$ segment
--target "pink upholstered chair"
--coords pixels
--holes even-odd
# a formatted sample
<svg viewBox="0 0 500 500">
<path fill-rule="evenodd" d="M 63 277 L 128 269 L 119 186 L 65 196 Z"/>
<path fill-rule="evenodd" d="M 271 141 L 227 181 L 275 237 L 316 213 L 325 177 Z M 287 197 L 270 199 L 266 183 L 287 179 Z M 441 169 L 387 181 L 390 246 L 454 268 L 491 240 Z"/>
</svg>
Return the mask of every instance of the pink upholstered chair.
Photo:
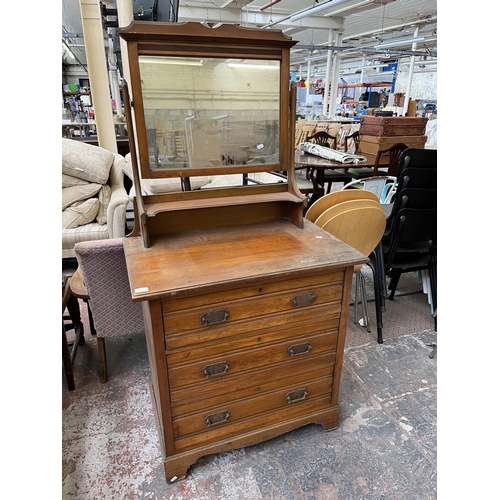
<svg viewBox="0 0 500 500">
<path fill-rule="evenodd" d="M 105 338 L 130 334 L 144 331 L 143 313 L 141 303 L 134 303 L 131 298 L 130 289 L 123 246 L 123 238 L 117 238 L 76 243 L 75 252 L 79 267 L 70 283 L 73 293 L 86 301 L 89 308 L 89 318 L 91 322 L 91 333 L 96 334 L 98 344 L 101 382 L 107 382 L 107 371 Z"/>
</svg>

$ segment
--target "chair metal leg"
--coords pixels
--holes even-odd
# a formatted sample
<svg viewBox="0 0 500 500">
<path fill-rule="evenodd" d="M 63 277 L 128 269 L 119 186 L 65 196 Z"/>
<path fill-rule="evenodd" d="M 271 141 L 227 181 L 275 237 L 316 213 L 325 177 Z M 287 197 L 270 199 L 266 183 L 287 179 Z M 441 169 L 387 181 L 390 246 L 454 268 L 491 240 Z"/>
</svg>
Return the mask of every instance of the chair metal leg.
<svg viewBox="0 0 500 500">
<path fill-rule="evenodd" d="M 362 307 L 363 321 L 363 325 L 369 333 L 371 332 L 369 319 L 366 294 L 366 281 L 360 270 L 359 273 L 360 282 L 361 296 Z"/>
<path fill-rule="evenodd" d="M 355 292 L 354 315 L 354 322 L 366 328 L 367 331 L 370 332 L 370 326 L 369 322 L 367 302 L 366 297 L 366 284 L 365 279 L 360 270 L 355 273 Z M 359 300 L 361 303 L 361 318 L 358 317 L 358 294 L 359 296 Z"/>
<path fill-rule="evenodd" d="M 383 328 L 382 313 L 382 301 L 381 297 L 383 292 L 383 289 L 380 280 L 380 276 L 378 276 L 379 271 L 379 267 L 376 263 L 375 266 L 371 261 L 366 264 L 371 268 L 373 274 L 374 280 L 375 307 L 376 312 L 377 334 L 377 342 L 382 345 L 383 339 L 382 332 Z"/>
<path fill-rule="evenodd" d="M 358 324 L 358 301 L 359 281 L 358 272 L 356 272 L 355 275 L 355 290 L 354 309 L 354 323 Z"/>
<path fill-rule="evenodd" d="M 97 337 L 98 348 L 99 356 L 99 367 L 100 379 L 101 383 L 107 383 L 107 363 L 106 356 L 105 339 L 101 337 Z"/>
</svg>

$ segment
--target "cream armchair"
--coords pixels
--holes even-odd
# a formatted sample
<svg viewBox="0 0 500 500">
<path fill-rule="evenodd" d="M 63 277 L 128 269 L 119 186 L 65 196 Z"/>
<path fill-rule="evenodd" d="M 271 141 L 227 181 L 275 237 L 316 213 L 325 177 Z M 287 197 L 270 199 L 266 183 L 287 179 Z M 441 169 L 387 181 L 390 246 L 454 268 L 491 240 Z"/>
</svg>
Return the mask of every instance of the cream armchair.
<svg viewBox="0 0 500 500">
<path fill-rule="evenodd" d="M 75 257 L 74 245 L 79 242 L 125 237 L 126 229 L 126 210 L 129 200 L 124 184 L 123 170 L 125 163 L 125 157 L 96 146 L 92 146 L 72 139 L 63 139 L 62 158 L 63 167 L 62 196 L 63 218 L 62 227 L 62 259 Z"/>
</svg>

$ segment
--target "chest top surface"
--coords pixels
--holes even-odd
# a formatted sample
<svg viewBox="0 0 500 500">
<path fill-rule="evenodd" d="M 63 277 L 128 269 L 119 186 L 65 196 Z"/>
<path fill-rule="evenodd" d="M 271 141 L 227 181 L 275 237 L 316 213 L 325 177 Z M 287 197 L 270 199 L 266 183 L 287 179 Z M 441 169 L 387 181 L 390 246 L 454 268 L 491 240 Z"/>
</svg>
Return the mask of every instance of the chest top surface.
<svg viewBox="0 0 500 500">
<path fill-rule="evenodd" d="M 291 277 L 299 273 L 318 273 L 335 268 L 343 268 L 367 262 L 367 257 L 307 220 L 302 229 L 287 221 L 279 220 L 268 223 L 210 229 L 157 237 L 149 248 L 145 248 L 140 237 L 124 238 L 124 246 L 131 291 L 133 300 L 149 300 L 165 296 L 207 291 L 211 288 L 228 289 L 236 286 L 243 281 L 248 282 Z"/>
</svg>

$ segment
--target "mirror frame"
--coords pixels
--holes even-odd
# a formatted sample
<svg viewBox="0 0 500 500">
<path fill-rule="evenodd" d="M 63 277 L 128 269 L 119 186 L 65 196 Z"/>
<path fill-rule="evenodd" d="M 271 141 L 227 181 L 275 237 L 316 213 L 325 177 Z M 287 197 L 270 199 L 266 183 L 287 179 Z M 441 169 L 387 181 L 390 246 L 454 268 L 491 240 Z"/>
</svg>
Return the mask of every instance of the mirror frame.
<svg viewBox="0 0 500 500">
<path fill-rule="evenodd" d="M 133 108 L 135 135 L 137 139 L 137 150 L 141 174 L 144 179 L 177 177 L 192 176 L 219 175 L 273 171 L 293 171 L 293 136 L 295 115 L 291 100 L 289 75 L 290 57 L 290 47 L 298 43 L 278 30 L 266 30 L 242 27 L 228 24 L 213 28 L 196 22 L 176 23 L 166 23 L 134 21 L 128 27 L 119 29 L 119 35 L 127 42 L 130 76 L 131 107 Z M 233 165 L 197 168 L 169 169 L 150 169 L 145 116 L 139 62 L 139 56 L 198 57 L 231 58 L 276 61 L 280 61 L 279 130 L 279 159 L 278 163 L 243 165 Z M 129 141 L 134 139 L 131 134 Z"/>
</svg>

